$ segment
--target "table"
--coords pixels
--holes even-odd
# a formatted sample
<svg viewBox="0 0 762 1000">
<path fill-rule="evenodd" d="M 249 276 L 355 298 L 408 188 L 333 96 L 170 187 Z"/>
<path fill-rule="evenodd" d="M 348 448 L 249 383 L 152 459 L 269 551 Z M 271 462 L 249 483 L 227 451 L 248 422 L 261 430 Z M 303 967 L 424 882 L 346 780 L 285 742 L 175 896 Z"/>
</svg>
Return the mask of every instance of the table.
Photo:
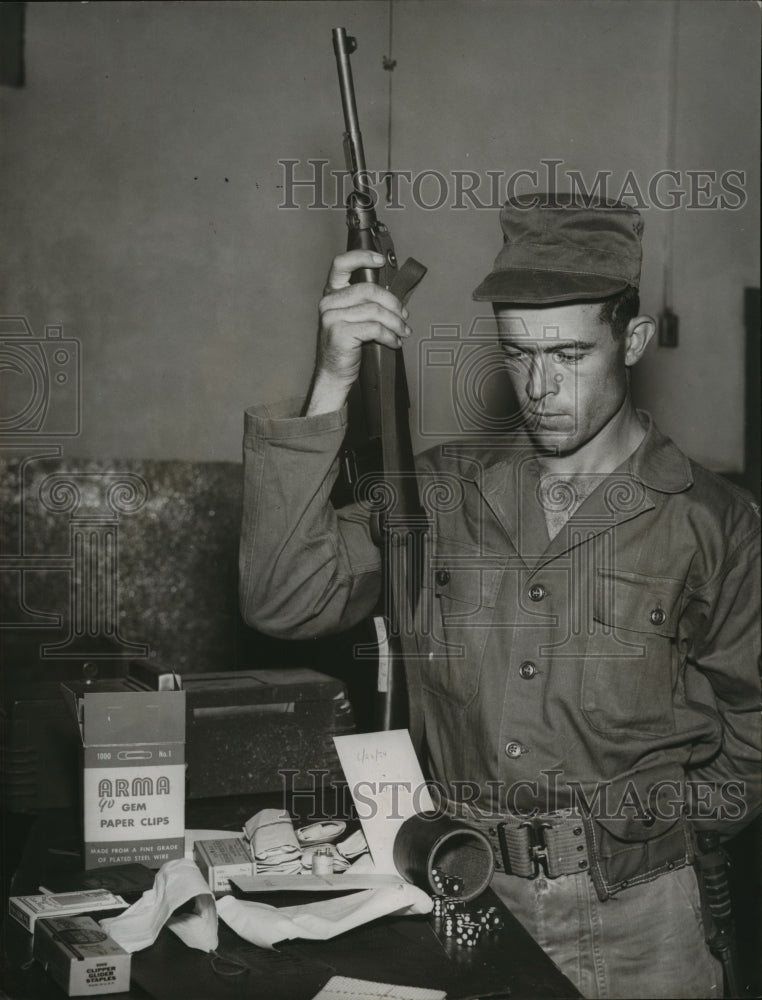
<svg viewBox="0 0 762 1000">
<path fill-rule="evenodd" d="M 153 947 L 133 955 L 131 990 L 118 996 L 135 1000 L 251 1000 L 260 996 L 272 1000 L 310 1000 L 333 975 L 447 990 L 448 998 L 505 996 L 508 989 L 512 998 L 578 998 L 580 994 L 490 891 L 472 905 L 497 905 L 504 914 L 504 927 L 483 939 L 476 948 L 462 948 L 443 936 L 440 923 L 429 917 L 384 918 L 327 941 L 290 941 L 271 952 L 244 942 L 221 921 L 218 954 L 245 964 L 247 971 L 239 975 L 219 975 L 207 954 L 187 948 L 173 933 L 163 930 Z M 29 830 L 22 856 L 11 883 L 11 894 L 34 893 L 57 873 L 81 867 L 77 824 L 71 810 L 53 810 L 39 815 Z M 25 967 L 31 957 L 31 937 L 14 920 L 5 918 L 3 937 L 5 967 L 3 986 L 11 1000 L 59 1000 L 64 995 L 36 962 Z M 251 796 L 188 803 L 188 827 L 239 829 L 246 818 L 265 805 L 282 804 Z M 278 899 L 268 896 L 267 903 L 286 904 L 285 893 Z"/>
</svg>

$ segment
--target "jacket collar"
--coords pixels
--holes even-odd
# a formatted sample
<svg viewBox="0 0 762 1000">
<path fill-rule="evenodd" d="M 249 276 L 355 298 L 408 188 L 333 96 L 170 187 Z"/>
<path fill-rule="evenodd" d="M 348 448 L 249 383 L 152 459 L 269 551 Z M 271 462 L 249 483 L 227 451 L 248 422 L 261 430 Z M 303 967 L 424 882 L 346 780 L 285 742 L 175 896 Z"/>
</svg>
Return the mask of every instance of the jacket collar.
<svg viewBox="0 0 762 1000">
<path fill-rule="evenodd" d="M 574 546 L 574 532 L 563 531 L 549 541 L 543 512 L 538 498 L 539 468 L 528 439 L 516 437 L 506 455 L 506 448 L 483 452 L 478 476 L 461 471 L 462 478 L 473 482 L 509 536 L 516 550 L 527 565 L 538 568 Z M 660 432 L 646 412 L 638 411 L 646 427 L 645 437 L 633 454 L 605 479 L 610 485 L 610 491 L 596 489 L 569 519 L 568 526 L 584 523 L 586 537 L 591 537 L 618 523 L 635 518 L 659 503 L 648 490 L 665 494 L 678 493 L 690 487 L 693 481 L 689 461 L 671 440 Z"/>
<path fill-rule="evenodd" d="M 647 411 L 637 410 L 638 414 L 646 426 L 646 434 L 638 447 L 612 475 L 618 472 L 627 472 L 648 487 L 662 493 L 680 493 L 694 484 L 690 461 L 668 436 L 662 434 Z M 478 477 L 464 468 L 460 474 L 463 479 L 474 482 L 484 491 L 505 483 L 519 461 L 526 462 L 533 452 L 528 436 L 522 433 L 516 435 L 509 448 L 496 447 L 494 451 L 490 449 L 492 461 L 487 460 Z"/>
<path fill-rule="evenodd" d="M 638 414 L 647 425 L 646 435 L 641 443 L 628 460 L 628 471 L 646 486 L 661 493 L 679 493 L 689 488 L 694 483 L 690 461 L 669 437 L 662 434 L 646 411 L 638 410 Z"/>
</svg>

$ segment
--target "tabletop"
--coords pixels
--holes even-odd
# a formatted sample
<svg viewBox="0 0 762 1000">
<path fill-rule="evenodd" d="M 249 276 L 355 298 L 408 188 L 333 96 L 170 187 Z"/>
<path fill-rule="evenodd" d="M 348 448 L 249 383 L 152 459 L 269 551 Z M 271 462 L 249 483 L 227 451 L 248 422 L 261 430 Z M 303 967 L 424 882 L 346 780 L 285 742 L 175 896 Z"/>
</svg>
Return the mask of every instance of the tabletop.
<svg viewBox="0 0 762 1000">
<path fill-rule="evenodd" d="M 279 943 L 273 951 L 248 944 L 220 921 L 216 957 L 188 948 L 166 928 L 151 947 L 133 954 L 130 992 L 119 996 L 136 1000 L 241 1000 L 264 996 L 270 1000 L 309 1000 L 335 975 L 386 983 L 443 989 L 452 1000 L 469 997 L 561 998 L 581 995 L 489 889 L 468 905 L 471 910 L 495 905 L 502 916 L 503 927 L 483 936 L 476 947 L 465 948 L 444 934 L 443 920 L 428 916 L 382 918 L 326 941 L 297 940 Z M 69 810 L 54 810 L 40 814 L 30 826 L 22 854 L 10 884 L 11 895 L 39 892 L 39 886 L 81 868 L 81 848 L 75 815 Z M 11 1000 L 59 1000 L 64 994 L 31 959 L 31 935 L 6 916 L 3 927 L 4 988 Z M 249 796 L 188 803 L 188 827 L 236 829 L 258 808 L 272 804 Z M 295 902 L 285 893 L 261 899 L 276 906 Z"/>
</svg>

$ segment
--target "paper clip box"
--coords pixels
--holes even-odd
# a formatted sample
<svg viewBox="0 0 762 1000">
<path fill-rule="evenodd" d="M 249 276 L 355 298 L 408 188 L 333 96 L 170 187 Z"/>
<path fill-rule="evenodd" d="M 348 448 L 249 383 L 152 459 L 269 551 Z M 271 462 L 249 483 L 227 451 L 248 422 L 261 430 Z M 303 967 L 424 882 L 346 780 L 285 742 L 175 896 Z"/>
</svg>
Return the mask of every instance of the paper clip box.
<svg viewBox="0 0 762 1000">
<path fill-rule="evenodd" d="M 117 863 L 140 863 L 149 867 L 159 867 L 167 861 L 184 857 L 185 753 L 185 693 L 181 691 L 150 691 L 133 681 L 134 690 L 126 690 L 127 684 L 105 684 L 106 690 L 83 682 L 62 683 L 63 694 L 77 721 L 82 747 L 82 797 L 84 852 L 84 868 L 89 869 Z"/>
</svg>

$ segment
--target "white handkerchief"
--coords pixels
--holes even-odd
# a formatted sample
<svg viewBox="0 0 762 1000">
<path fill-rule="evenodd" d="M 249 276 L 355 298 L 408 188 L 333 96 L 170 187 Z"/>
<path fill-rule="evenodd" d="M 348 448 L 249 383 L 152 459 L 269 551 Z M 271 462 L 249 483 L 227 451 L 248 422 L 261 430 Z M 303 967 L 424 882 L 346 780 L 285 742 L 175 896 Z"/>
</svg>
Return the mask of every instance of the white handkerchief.
<svg viewBox="0 0 762 1000">
<path fill-rule="evenodd" d="M 327 820 L 315 822 L 297 829 L 296 834 L 299 843 L 305 846 L 334 841 L 346 831 L 346 822 L 337 820 Z"/>
<path fill-rule="evenodd" d="M 360 828 L 336 845 L 338 852 L 344 857 L 348 859 L 356 858 L 368 851 L 368 845 L 362 830 Z"/>
<path fill-rule="evenodd" d="M 215 950 L 218 944 L 217 912 L 214 903 L 214 896 L 195 863 L 185 858 L 164 863 L 156 874 L 154 886 L 145 892 L 138 901 L 120 915 L 100 921 L 102 928 L 125 950 L 131 953 L 152 945 L 165 923 L 187 946 L 207 952 Z M 195 912 L 173 915 L 175 910 L 194 898 Z"/>
<path fill-rule="evenodd" d="M 244 826 L 245 837 L 250 841 L 253 855 L 257 863 L 258 870 L 264 872 L 296 872 L 301 870 L 301 851 L 291 819 L 287 812 L 275 809 L 264 809 L 249 819 Z"/>
</svg>

